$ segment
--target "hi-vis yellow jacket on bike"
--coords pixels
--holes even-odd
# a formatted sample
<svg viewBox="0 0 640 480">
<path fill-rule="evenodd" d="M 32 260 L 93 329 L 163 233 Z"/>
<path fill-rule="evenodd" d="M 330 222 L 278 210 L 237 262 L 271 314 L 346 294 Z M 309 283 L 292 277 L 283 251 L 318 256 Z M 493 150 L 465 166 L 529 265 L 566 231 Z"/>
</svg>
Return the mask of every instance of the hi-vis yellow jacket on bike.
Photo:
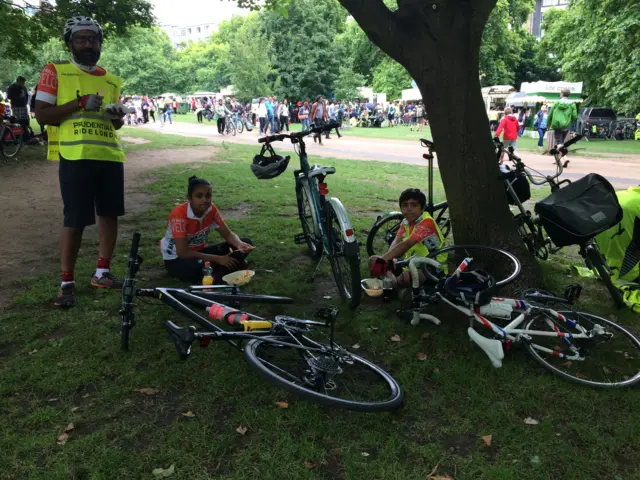
<svg viewBox="0 0 640 480">
<path fill-rule="evenodd" d="M 61 123 L 58 133 L 58 146 L 60 156 L 68 160 L 99 160 L 121 162 L 125 162 L 125 156 L 116 131 L 111 122 L 104 111 L 95 112 L 79 111 L 70 116 Z M 60 106 L 76 99 L 80 95 L 97 93 L 103 97 L 103 106 L 118 103 L 121 83 L 117 77 L 107 72 L 102 76 L 96 76 L 85 72 L 69 61 L 55 63 L 56 70 L 58 75 L 58 89 L 56 105 Z"/>
<path fill-rule="evenodd" d="M 640 274 L 640 187 L 633 187 L 626 190 L 616 192 L 620 204 L 623 210 L 623 217 L 621 222 L 617 225 L 596 236 L 598 246 L 612 270 L 611 278 L 614 284 L 622 293 L 625 304 L 636 312 L 640 312 L 640 285 L 637 280 Z"/>
</svg>

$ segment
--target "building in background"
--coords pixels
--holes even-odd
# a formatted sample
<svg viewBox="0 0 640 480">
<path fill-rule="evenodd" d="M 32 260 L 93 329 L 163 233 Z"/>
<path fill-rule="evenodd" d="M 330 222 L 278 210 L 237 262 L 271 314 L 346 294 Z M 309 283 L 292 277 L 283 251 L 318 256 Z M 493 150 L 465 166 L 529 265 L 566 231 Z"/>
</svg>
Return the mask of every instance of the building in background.
<svg viewBox="0 0 640 480">
<path fill-rule="evenodd" d="M 220 23 L 204 23 L 202 24 L 198 24 L 182 26 L 172 25 L 162 25 L 161 27 L 169 36 L 175 48 L 180 49 L 192 42 L 204 41 L 208 41 L 213 34 L 217 32 Z"/>
<path fill-rule="evenodd" d="M 539 38 L 541 38 L 543 32 L 541 28 L 542 23 L 545 13 L 552 8 L 565 9 L 569 4 L 569 0 L 536 0 L 534 11 L 530 14 L 528 22 L 528 28 L 529 32 Z"/>
</svg>

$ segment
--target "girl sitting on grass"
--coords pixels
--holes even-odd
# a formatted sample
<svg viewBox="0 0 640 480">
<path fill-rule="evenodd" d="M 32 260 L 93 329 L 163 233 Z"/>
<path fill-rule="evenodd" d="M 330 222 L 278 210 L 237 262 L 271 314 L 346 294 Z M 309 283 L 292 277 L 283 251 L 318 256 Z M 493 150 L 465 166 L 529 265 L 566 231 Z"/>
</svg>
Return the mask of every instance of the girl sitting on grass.
<svg viewBox="0 0 640 480">
<path fill-rule="evenodd" d="M 255 247 L 249 238 L 239 238 L 225 223 L 218 209 L 212 202 L 212 187 L 208 181 L 192 176 L 188 184 L 188 201 L 174 208 L 169 215 L 167 230 L 160 245 L 166 269 L 171 276 L 193 284 L 198 284 L 202 281 L 204 262 L 210 262 L 213 270 L 214 281 L 218 281 L 226 274 L 247 268 L 246 258 Z M 207 246 L 208 234 L 212 228 L 219 232 L 226 242 Z"/>
</svg>

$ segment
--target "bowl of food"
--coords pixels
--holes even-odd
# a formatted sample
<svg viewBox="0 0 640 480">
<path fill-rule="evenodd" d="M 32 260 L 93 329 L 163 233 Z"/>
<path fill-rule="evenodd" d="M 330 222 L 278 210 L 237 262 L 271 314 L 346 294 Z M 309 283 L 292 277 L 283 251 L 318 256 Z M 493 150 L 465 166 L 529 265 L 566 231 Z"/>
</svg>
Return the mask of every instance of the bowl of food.
<svg viewBox="0 0 640 480">
<path fill-rule="evenodd" d="M 373 297 L 380 297 L 383 293 L 383 289 L 382 280 L 375 278 L 362 279 L 361 284 L 362 288 L 368 296 Z"/>
<path fill-rule="evenodd" d="M 234 285 L 239 286 L 248 284 L 253 276 L 255 275 L 255 271 L 249 270 L 241 270 L 225 275 L 222 279 L 224 282 L 230 285 Z"/>
</svg>

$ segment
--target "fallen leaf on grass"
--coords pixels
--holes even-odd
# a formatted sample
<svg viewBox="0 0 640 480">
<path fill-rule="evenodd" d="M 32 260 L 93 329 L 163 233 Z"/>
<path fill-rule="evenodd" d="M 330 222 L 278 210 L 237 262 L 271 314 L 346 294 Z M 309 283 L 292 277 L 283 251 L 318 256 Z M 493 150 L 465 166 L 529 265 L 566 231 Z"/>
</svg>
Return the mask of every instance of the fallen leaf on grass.
<svg viewBox="0 0 640 480">
<path fill-rule="evenodd" d="M 274 273 L 274 270 L 266 269 L 265 268 L 265 272 L 268 273 Z"/>
<path fill-rule="evenodd" d="M 607 375 L 611 375 L 611 373 L 612 373 L 610 369 L 609 369 L 605 366 L 603 366 L 602 369 L 604 374 Z"/>
<path fill-rule="evenodd" d="M 536 456 L 532 456 L 530 460 L 531 464 L 535 465 L 539 465 L 541 463 L 540 458 L 539 456 L 535 455 Z"/>
<path fill-rule="evenodd" d="M 424 361 L 428 358 L 427 357 L 426 353 L 422 352 L 419 352 L 417 356 L 419 361 Z"/>
<path fill-rule="evenodd" d="M 275 405 L 282 409 L 286 409 L 290 406 L 289 405 L 287 401 L 279 401 L 275 402 Z"/>
<path fill-rule="evenodd" d="M 190 418 L 192 418 L 196 416 L 192 411 L 187 411 L 186 413 L 182 413 L 183 416 Z"/>
<path fill-rule="evenodd" d="M 357 344 L 352 345 L 353 350 L 354 349 L 358 349 L 360 348 L 360 344 L 356 343 Z"/>
<path fill-rule="evenodd" d="M 152 471 L 152 473 L 154 476 L 162 478 L 163 477 L 168 477 L 174 474 L 175 472 L 175 466 L 172 464 L 169 468 L 165 469 L 161 468 L 157 468 Z"/>
<path fill-rule="evenodd" d="M 524 419 L 524 423 L 528 425 L 538 425 L 539 423 L 540 422 L 530 417 L 528 417 Z"/>
<path fill-rule="evenodd" d="M 567 362 L 561 364 L 561 366 L 566 367 L 568 370 L 571 367 L 572 363 L 572 362 L 568 360 Z"/>
<path fill-rule="evenodd" d="M 240 434 L 241 435 L 245 435 L 248 430 L 248 429 L 240 425 L 236 428 L 236 432 Z"/>
<path fill-rule="evenodd" d="M 436 475 L 436 473 L 439 467 L 439 464 L 436 464 L 436 465 L 432 471 L 425 478 L 425 480 L 455 480 L 454 478 L 448 475 Z"/>
<path fill-rule="evenodd" d="M 492 443 L 492 435 L 486 435 L 481 437 L 484 443 L 487 447 L 490 447 Z"/>
<path fill-rule="evenodd" d="M 55 397 L 54 398 L 50 398 L 45 401 L 49 402 L 54 402 L 59 400 L 59 398 Z"/>
<path fill-rule="evenodd" d="M 399 342 L 401 341 L 401 337 L 398 335 L 392 335 L 394 336 L 390 337 L 390 340 L 394 342 Z"/>
<path fill-rule="evenodd" d="M 78 410 L 80 407 L 72 407 L 71 410 L 72 413 Z"/>
<path fill-rule="evenodd" d="M 69 438 L 69 434 L 74 428 L 74 426 L 71 422 L 59 436 L 56 443 L 60 445 L 64 445 L 68 439 Z"/>
<path fill-rule="evenodd" d="M 367 457 L 371 455 L 367 452 L 363 452 L 360 454 L 364 457 Z"/>
<path fill-rule="evenodd" d="M 32 355 L 38 352 L 38 349 L 35 349 L 29 352 L 28 351 L 28 355 Z"/>
<path fill-rule="evenodd" d="M 436 374 L 438 374 L 440 372 L 438 368 L 437 367 L 433 369 L 433 373 Z"/>
<path fill-rule="evenodd" d="M 326 300 L 328 300 L 332 298 L 332 297 L 328 295 L 322 297 Z"/>
<path fill-rule="evenodd" d="M 313 469 L 318 467 L 319 466 L 319 462 L 315 461 L 305 461 L 303 465 L 304 465 L 305 468 L 309 469 Z"/>
<path fill-rule="evenodd" d="M 367 328 L 371 331 L 374 332 L 375 332 L 379 330 L 379 327 L 371 326 Z"/>
<path fill-rule="evenodd" d="M 90 395 L 91 394 L 87 393 L 83 395 L 82 394 L 82 398 L 86 398 L 85 399 L 89 397 Z"/>
<path fill-rule="evenodd" d="M 429 338 L 431 334 L 429 332 L 425 332 L 421 335 L 421 339 L 424 340 Z"/>
<path fill-rule="evenodd" d="M 139 393 L 142 393 L 148 395 L 153 395 L 158 393 L 159 391 L 159 389 L 144 387 L 146 388 L 136 388 L 135 391 Z"/>
</svg>

